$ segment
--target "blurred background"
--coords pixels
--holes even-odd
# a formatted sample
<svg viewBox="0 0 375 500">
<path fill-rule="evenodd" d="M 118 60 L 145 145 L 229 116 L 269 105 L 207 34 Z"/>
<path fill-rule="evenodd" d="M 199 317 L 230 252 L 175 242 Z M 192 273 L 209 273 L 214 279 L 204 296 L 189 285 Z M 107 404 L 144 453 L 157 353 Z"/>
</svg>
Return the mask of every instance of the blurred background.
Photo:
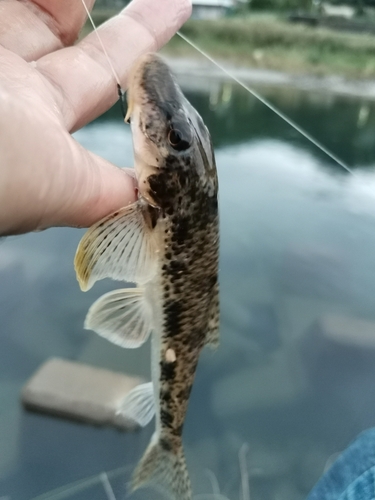
<svg viewBox="0 0 375 500">
<path fill-rule="evenodd" d="M 200 0 L 194 3 L 193 17 L 181 31 L 321 142 L 352 169 L 352 175 L 177 36 L 162 51 L 178 78 L 183 91 L 202 116 L 212 134 L 219 173 L 221 232 L 221 344 L 217 352 L 205 351 L 200 361 L 184 430 L 187 460 L 196 495 L 220 492 L 230 500 L 242 499 L 239 454 L 248 445 L 245 464 L 248 471 L 251 500 L 303 500 L 330 463 L 360 432 L 375 425 L 375 86 L 375 1 L 332 3 L 289 0 L 258 0 L 239 2 L 228 0 Z M 135 351 L 121 350 L 82 328 L 86 311 L 97 296 L 118 286 L 103 280 L 86 294 L 80 292 L 73 270 L 74 253 L 83 231 L 60 227 L 47 231 L 3 239 L 0 243 L 0 304 L 1 318 L 0 381 L 0 498 L 4 500 L 111 499 L 101 473 L 107 471 L 116 499 L 127 498 L 126 482 L 148 443 L 153 424 L 137 433 L 125 433 L 109 428 L 98 428 L 24 411 L 19 402 L 20 389 L 45 359 L 56 356 L 147 378 L 150 370 L 149 345 Z M 133 165 L 131 134 L 118 105 L 74 135 L 78 142 L 121 167 Z M 93 15 L 98 25 L 122 8 L 122 2 L 98 1 Z M 131 499 L 164 498 L 144 489 Z"/>
<path fill-rule="evenodd" d="M 340 75 L 355 78 L 375 76 L 375 62 L 373 58 L 375 43 L 373 36 L 375 32 L 375 0 L 354 0 L 325 2 L 321 0 L 192 0 L 193 8 L 192 17 L 181 30 L 185 35 L 193 37 L 197 44 L 216 58 L 225 59 L 229 64 L 250 68 L 264 68 L 299 74 L 330 75 Z M 95 23 L 100 24 L 129 2 L 121 0 L 97 0 L 94 15 Z M 177 37 L 168 47 L 169 54 L 194 56 L 189 48 Z M 92 29 L 87 23 L 86 30 Z"/>
</svg>

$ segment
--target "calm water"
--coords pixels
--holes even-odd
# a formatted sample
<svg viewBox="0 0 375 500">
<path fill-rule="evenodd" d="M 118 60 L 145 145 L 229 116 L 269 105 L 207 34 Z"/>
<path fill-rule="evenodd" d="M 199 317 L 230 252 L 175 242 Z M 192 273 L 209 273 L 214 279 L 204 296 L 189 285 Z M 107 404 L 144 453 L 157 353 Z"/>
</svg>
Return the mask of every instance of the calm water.
<svg viewBox="0 0 375 500">
<path fill-rule="evenodd" d="M 207 468 L 217 476 L 221 491 L 231 500 L 238 500 L 240 488 L 239 449 L 247 442 L 251 500 L 303 500 L 334 454 L 343 449 L 360 431 L 375 425 L 375 103 L 285 89 L 262 91 L 268 98 L 355 168 L 357 176 L 348 175 L 245 92 L 230 83 L 204 82 L 206 92 L 184 89 L 211 129 L 215 146 L 220 182 L 221 236 L 221 345 L 217 353 L 204 352 L 200 363 L 188 413 L 184 435 L 188 463 L 196 495 L 213 492 Z M 131 435 L 108 428 L 96 428 L 22 411 L 18 393 L 29 376 L 49 357 L 56 356 L 145 376 L 149 373 L 149 347 L 127 353 L 81 328 L 89 304 L 113 285 L 103 281 L 86 294 L 80 293 L 73 270 L 73 258 L 82 230 L 54 229 L 41 233 L 9 238 L 0 243 L 1 310 L 0 390 L 0 498 L 26 500 L 63 485 L 121 467 L 127 470 L 111 477 L 117 500 L 126 496 L 125 482 L 146 446 L 154 425 Z M 76 134 L 77 141 L 120 166 L 132 165 L 131 136 L 117 108 Z M 76 500 L 107 498 L 100 482 L 68 496 Z M 145 491 L 131 498 L 160 498 Z"/>
</svg>

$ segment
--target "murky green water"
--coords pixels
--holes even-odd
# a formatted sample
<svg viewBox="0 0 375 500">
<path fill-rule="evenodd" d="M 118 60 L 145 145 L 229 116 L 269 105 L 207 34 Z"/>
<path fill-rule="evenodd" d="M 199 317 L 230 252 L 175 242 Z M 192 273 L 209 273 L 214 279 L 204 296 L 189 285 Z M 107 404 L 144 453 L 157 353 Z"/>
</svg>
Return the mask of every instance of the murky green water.
<svg viewBox="0 0 375 500">
<path fill-rule="evenodd" d="M 375 425 L 375 103 L 285 89 L 261 89 L 270 100 L 357 170 L 357 176 L 348 175 L 244 91 L 231 84 L 205 81 L 206 92 L 185 90 L 211 130 L 215 143 L 220 182 L 221 238 L 221 345 L 217 353 L 204 352 L 200 363 L 188 413 L 184 435 L 188 463 L 196 494 L 213 492 L 207 468 L 217 476 L 221 491 L 231 500 L 239 499 L 240 481 L 238 453 L 244 442 L 249 444 L 248 462 L 252 500 L 303 500 L 333 454 L 343 449 L 360 431 Z M 0 243 L 1 310 L 0 389 L 0 498 L 27 500 L 59 486 L 126 465 L 131 470 L 145 449 L 153 426 L 134 434 L 86 426 L 23 411 L 19 402 L 19 389 L 46 358 L 56 356 L 146 376 L 149 372 L 149 346 L 128 353 L 82 329 L 85 313 L 93 300 L 112 287 L 110 282 L 99 283 L 87 294 L 80 293 L 73 270 L 74 251 L 83 231 L 68 229 L 54 229 L 41 233 L 9 238 Z M 131 136 L 117 108 L 76 134 L 78 142 L 122 167 L 132 163 Z M 85 489 L 69 494 L 70 499 L 107 499 L 101 481 Z M 117 500 L 124 498 L 129 472 L 110 477 Z M 133 498 L 158 498 L 143 492 Z"/>
</svg>

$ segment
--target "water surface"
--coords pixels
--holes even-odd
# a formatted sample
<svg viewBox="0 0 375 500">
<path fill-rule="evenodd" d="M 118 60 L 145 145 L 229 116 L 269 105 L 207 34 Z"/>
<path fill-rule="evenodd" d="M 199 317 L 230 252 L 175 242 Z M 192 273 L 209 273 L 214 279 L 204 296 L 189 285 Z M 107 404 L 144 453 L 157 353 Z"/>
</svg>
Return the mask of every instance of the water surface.
<svg viewBox="0 0 375 500">
<path fill-rule="evenodd" d="M 204 81 L 184 90 L 187 96 L 202 115 L 214 138 L 220 183 L 221 245 L 221 345 L 217 352 L 205 351 L 200 361 L 184 432 L 187 459 L 196 494 L 213 492 L 207 468 L 217 476 L 222 493 L 232 500 L 239 498 L 240 480 L 238 453 L 243 443 L 249 443 L 248 464 L 252 500 L 303 500 L 334 454 L 345 448 L 360 431 L 375 425 L 375 153 L 374 143 L 375 103 L 286 89 L 260 89 L 270 100 L 357 170 L 355 176 L 348 175 L 270 111 L 235 84 Z M 149 346 L 127 352 L 82 329 L 86 310 L 95 299 L 114 286 L 106 280 L 85 294 L 80 291 L 72 268 L 75 249 L 83 231 L 61 228 L 5 239 L 0 243 L 0 307 L 2 320 L 0 359 L 0 497 L 26 500 L 63 485 L 121 467 L 130 469 L 110 477 L 117 499 L 124 497 L 130 472 L 145 449 L 153 427 L 131 435 L 108 428 L 97 428 L 23 411 L 18 393 L 31 374 L 49 357 L 58 356 L 132 374 L 149 375 Z M 86 147 L 122 167 L 133 164 L 130 130 L 122 123 L 119 108 L 115 108 L 74 135 Z M 76 500 L 107 498 L 101 481 L 68 496 Z M 139 492 L 133 498 L 147 499 L 151 494 Z M 363 338 L 365 325 L 374 333 Z"/>
</svg>

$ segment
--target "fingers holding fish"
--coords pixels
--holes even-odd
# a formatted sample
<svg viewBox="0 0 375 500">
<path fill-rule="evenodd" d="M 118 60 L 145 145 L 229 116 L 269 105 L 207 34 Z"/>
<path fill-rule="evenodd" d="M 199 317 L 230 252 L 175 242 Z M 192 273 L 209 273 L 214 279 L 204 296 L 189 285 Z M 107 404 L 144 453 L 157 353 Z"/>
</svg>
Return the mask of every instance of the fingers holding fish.
<svg viewBox="0 0 375 500">
<path fill-rule="evenodd" d="M 75 46 L 46 55 L 37 61 L 37 68 L 54 86 L 56 93 L 56 100 L 61 111 L 65 125 L 70 131 L 78 129 L 108 109 L 118 98 L 115 82 L 107 58 L 95 33 L 91 33 Z M 128 72 L 138 57 L 143 53 L 157 50 L 170 39 L 191 14 L 191 0 L 159 0 L 135 0 L 118 15 L 111 19 L 99 28 L 98 32 L 110 60 L 124 88 L 126 88 Z"/>
</svg>

